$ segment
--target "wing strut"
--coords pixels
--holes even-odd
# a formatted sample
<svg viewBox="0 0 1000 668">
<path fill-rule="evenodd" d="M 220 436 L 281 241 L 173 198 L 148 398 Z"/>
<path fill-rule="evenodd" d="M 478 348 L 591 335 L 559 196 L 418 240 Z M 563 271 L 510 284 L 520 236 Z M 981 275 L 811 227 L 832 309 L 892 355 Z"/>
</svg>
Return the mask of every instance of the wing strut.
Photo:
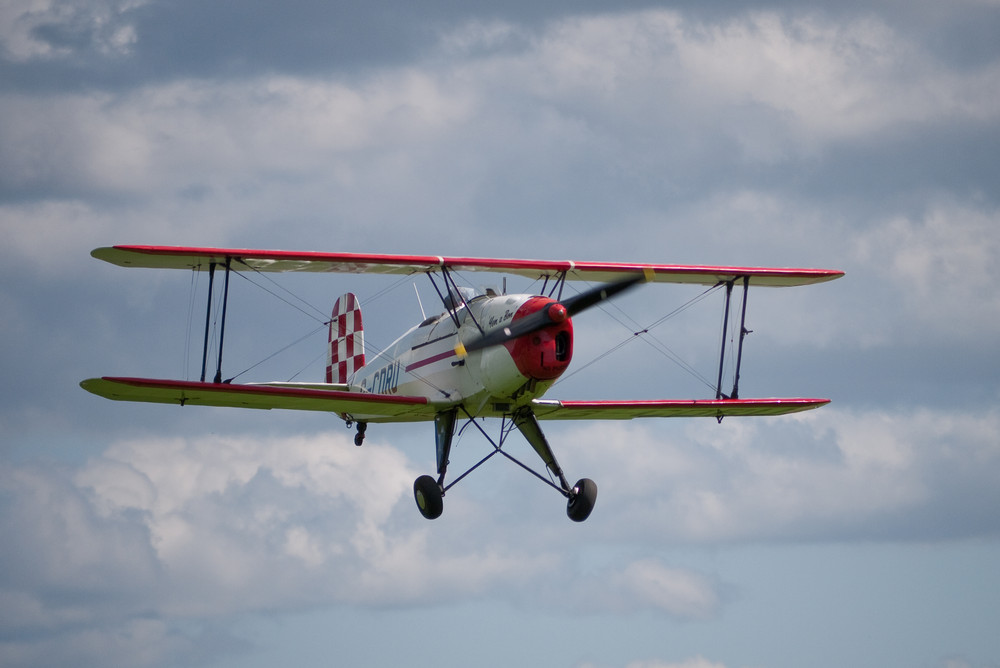
<svg viewBox="0 0 1000 668">
<path fill-rule="evenodd" d="M 221 371 L 225 329 L 228 302 L 229 284 L 232 257 L 227 255 L 224 265 L 225 269 L 224 289 L 220 328 L 218 357 L 214 383 L 222 383 L 222 375 Z M 209 263 L 209 280 L 205 324 L 202 365 L 200 380 L 205 383 L 209 343 L 209 337 L 211 325 L 212 304 L 214 288 L 214 279 L 215 269 L 218 263 L 213 261 Z"/>
<path fill-rule="evenodd" d="M 726 297 L 722 335 L 722 339 L 717 387 L 716 399 L 738 399 L 738 391 L 744 339 L 751 330 L 746 330 L 745 321 L 750 276 L 742 276 L 743 288 L 740 329 L 737 352 L 737 357 L 733 389 L 730 395 L 725 395 L 722 391 L 722 384 L 725 358 L 726 342 L 732 292 L 736 278 L 726 282 Z"/>
<path fill-rule="evenodd" d="M 201 382 L 205 382 L 209 341 L 211 312 L 214 283 L 215 262 L 211 262 L 209 266 L 209 276 L 208 295 L 206 311 L 204 340 L 201 373 L 200 378 Z"/>
<path fill-rule="evenodd" d="M 562 301 L 562 292 L 568 272 L 564 270 L 557 273 L 551 290 L 548 295 L 550 298 L 554 298 L 558 301 Z M 543 285 L 539 294 L 544 294 L 551 276 L 547 274 L 545 274 Z"/>
<path fill-rule="evenodd" d="M 743 291 L 740 330 L 737 354 L 737 358 L 733 389 L 730 398 L 734 399 L 738 399 L 738 390 L 742 357 L 744 338 L 751 331 L 746 329 L 745 321 L 749 283 L 749 276 L 744 276 L 743 281 Z"/>
<path fill-rule="evenodd" d="M 459 319 L 457 314 L 458 308 L 455 298 L 456 296 L 466 308 L 466 312 L 479 331 L 481 335 L 486 335 L 482 327 L 469 308 L 464 295 L 462 295 L 454 278 L 449 271 L 447 266 L 442 265 L 441 270 L 443 278 L 445 291 L 451 298 L 446 298 L 436 284 L 430 271 L 426 272 L 434 288 L 447 311 L 455 323 L 457 329 L 460 329 L 462 324 Z"/>
<path fill-rule="evenodd" d="M 225 275 L 223 301 L 219 341 L 219 349 L 216 374 L 214 380 L 215 383 L 222 383 L 221 367 L 222 368 L 223 349 L 229 290 L 229 282 L 231 271 L 231 256 L 227 256 L 225 264 Z"/>
</svg>

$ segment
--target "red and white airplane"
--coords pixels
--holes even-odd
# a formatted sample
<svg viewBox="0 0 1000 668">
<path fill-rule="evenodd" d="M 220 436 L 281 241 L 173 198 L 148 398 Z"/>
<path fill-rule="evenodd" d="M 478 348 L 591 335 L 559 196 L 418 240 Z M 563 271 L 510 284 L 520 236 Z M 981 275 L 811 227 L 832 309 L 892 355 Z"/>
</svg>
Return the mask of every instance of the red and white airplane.
<svg viewBox="0 0 1000 668">
<path fill-rule="evenodd" d="M 629 419 L 641 417 L 708 417 L 778 415 L 812 409 L 828 403 L 827 399 L 797 398 L 739 399 L 738 394 L 739 367 L 746 328 L 741 321 L 734 389 L 727 395 L 721 391 L 725 341 L 720 356 L 719 383 L 715 398 L 699 400 L 649 399 L 634 400 L 562 401 L 541 398 L 567 368 L 573 356 L 573 315 L 644 281 L 726 286 L 724 333 L 728 326 L 732 288 L 739 283 L 743 287 L 743 319 L 749 286 L 800 286 L 836 279 L 844 274 L 836 270 L 697 266 L 367 254 L 146 246 L 115 246 L 93 250 L 94 257 L 120 266 L 208 271 L 210 279 L 201 381 L 197 382 L 125 377 L 106 377 L 84 380 L 80 386 L 93 393 L 114 400 L 249 408 L 315 410 L 335 413 L 350 427 L 357 425 L 356 444 L 361 446 L 368 423 L 433 421 L 435 427 L 437 476 L 422 475 L 414 483 L 414 497 L 422 516 L 432 520 L 442 514 L 444 493 L 490 457 L 501 453 L 559 491 L 567 500 L 567 515 L 576 522 L 588 518 L 598 495 L 595 483 L 587 477 L 570 486 L 540 426 L 540 421 L 575 419 Z M 384 350 L 366 360 L 361 313 L 357 298 L 349 292 L 336 301 L 330 322 L 326 382 L 237 384 L 222 380 L 221 367 L 229 277 L 231 271 L 365 273 L 428 276 L 441 299 L 445 311 L 416 325 Z M 495 448 L 484 459 L 449 484 L 445 482 L 453 436 L 460 417 L 475 425 Z M 478 294 L 455 283 L 454 272 L 487 271 L 544 280 L 541 294 Z M 204 381 L 215 272 L 226 272 L 217 369 L 213 383 Z M 536 473 L 501 449 L 513 425 L 526 438 L 557 482 Z M 563 300 L 561 295 L 565 281 L 585 281 L 601 285 Z M 502 418 L 499 441 L 492 440 L 474 418 Z"/>
</svg>

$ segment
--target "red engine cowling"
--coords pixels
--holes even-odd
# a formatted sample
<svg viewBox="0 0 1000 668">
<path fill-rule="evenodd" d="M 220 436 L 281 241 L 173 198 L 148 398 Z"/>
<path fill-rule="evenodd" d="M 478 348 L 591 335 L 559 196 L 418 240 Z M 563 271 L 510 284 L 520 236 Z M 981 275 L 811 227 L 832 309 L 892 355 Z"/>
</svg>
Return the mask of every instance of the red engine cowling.
<svg viewBox="0 0 1000 668">
<path fill-rule="evenodd" d="M 519 308 L 513 317 L 512 322 L 545 308 L 550 309 L 549 316 L 557 322 L 530 334 L 515 339 L 504 344 L 514 361 L 519 372 L 526 377 L 538 380 L 552 380 L 558 378 L 569 365 L 572 357 L 573 338 L 572 323 L 561 304 L 551 299 L 543 297 L 531 297 Z"/>
</svg>

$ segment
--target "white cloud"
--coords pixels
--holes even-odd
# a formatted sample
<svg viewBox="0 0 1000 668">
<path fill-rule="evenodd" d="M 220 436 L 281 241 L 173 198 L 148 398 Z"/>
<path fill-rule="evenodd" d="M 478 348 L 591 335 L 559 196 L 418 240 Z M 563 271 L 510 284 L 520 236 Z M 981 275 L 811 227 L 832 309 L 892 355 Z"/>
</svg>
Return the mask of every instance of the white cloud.
<svg viewBox="0 0 1000 668">
<path fill-rule="evenodd" d="M 657 659 L 633 661 L 625 665 L 625 668 L 726 668 L 725 664 L 713 662 L 701 656 L 696 656 L 679 662 L 675 661 L 655 660 Z M 578 668 L 597 668 L 599 667 L 589 663 L 583 664 Z"/>
<path fill-rule="evenodd" d="M 80 652 L 81 660 L 108 655 L 101 639 L 114 636 L 115 653 L 135 652 L 128 663 L 142 666 L 200 650 L 197 638 L 176 629 L 174 623 L 258 610 L 296 610 L 339 602 L 367 606 L 410 606 L 433 600 L 462 600 L 489 592 L 519 603 L 529 599 L 548 608 L 572 593 L 582 609 L 593 612 L 647 610 L 675 618 L 701 620 L 714 616 L 722 604 L 713 584 L 705 576 L 646 558 L 606 570 L 600 577 L 582 576 L 565 560 L 558 532 L 531 520 L 517 530 L 518 541 L 510 542 L 507 528 L 498 527 L 493 537 L 476 530 L 486 512 L 496 519 L 496 508 L 478 507 L 475 495 L 459 497 L 445 518 L 431 525 L 418 516 L 409 497 L 414 472 L 400 451 L 371 442 L 358 450 L 341 433 L 279 438 L 240 437 L 152 438 L 120 442 L 75 471 L 11 467 L 2 476 L 4 496 L 16 500 L 0 516 L 4 531 L 19 538 L 0 551 L 5 574 L 3 615 L 8 628 L 39 636 L 43 643 L 2 644 L 0 652 L 13 665 L 35 662 L 53 638 L 60 652 Z M 100 594 L 102 603 L 75 604 L 80 593 Z"/>
<path fill-rule="evenodd" d="M 7 95 L 1 101 L 10 120 L 2 136 L 12 185 L 85 188 L 115 194 L 169 192 L 195 185 L 211 187 L 262 177 L 261 171 L 274 177 L 304 179 L 338 173 L 330 167 L 349 164 L 345 157 L 358 157 L 358 151 L 397 151 L 429 139 L 469 113 L 468 102 L 460 93 L 445 91 L 437 80 L 415 70 L 403 70 L 375 77 L 355 87 L 329 81 L 288 77 L 267 77 L 246 81 L 224 82 L 185 80 L 146 87 L 124 94 L 67 94 L 53 98 Z"/>
<path fill-rule="evenodd" d="M 872 278 L 891 284 L 897 293 L 896 300 L 906 306 L 905 317 L 895 327 L 906 327 L 910 330 L 891 332 L 896 337 L 911 338 L 917 325 L 923 335 L 932 332 L 954 343 L 994 335 L 1000 319 L 1000 300 L 994 288 L 994 261 L 1000 254 L 1000 211 L 961 203 L 936 203 L 920 218 L 899 216 L 879 223 L 855 238 L 854 261 L 866 266 Z"/>
<path fill-rule="evenodd" d="M 625 668 L 726 668 L 725 664 L 713 662 L 700 656 L 679 662 L 651 661 L 641 661 L 629 663 Z"/>
<path fill-rule="evenodd" d="M 447 59 L 474 56 L 481 51 L 488 51 L 527 40 L 529 36 L 521 31 L 514 24 L 494 19 L 492 20 L 472 20 L 455 27 L 450 27 L 439 35 L 438 49 L 441 55 Z"/>
<path fill-rule="evenodd" d="M 73 93 L 32 97 L 11 93 L 0 96 L 0 153 L 5 183 L 15 192 L 47 192 L 85 207 L 108 235 L 152 241 L 213 243 L 282 224 L 285 237 L 339 237 L 360 245 L 408 227 L 400 221 L 418 221 L 425 234 L 412 233 L 413 240 L 459 228 L 495 237 L 496 202 L 521 203 L 556 226 L 571 223 L 573 200 L 590 201 L 584 191 L 592 184 L 614 189 L 619 177 L 631 187 L 669 193 L 674 177 L 715 159 L 769 163 L 843 139 L 861 137 L 910 121 L 996 118 L 994 98 L 973 92 L 994 90 L 998 75 L 987 69 L 971 75 L 947 70 L 875 18 L 842 24 L 815 16 L 787 19 L 772 13 L 750 14 L 714 26 L 700 24 L 670 10 L 558 20 L 519 53 L 490 52 L 473 60 L 436 59 L 350 81 L 271 75 L 236 81 L 176 80 L 120 93 Z M 73 223 L 46 216 L 44 209 L 8 204 L 12 220 L 23 219 L 20 247 L 39 247 L 57 229 L 73 230 Z M 508 38 L 510 26 L 469 24 L 442 38 L 442 43 L 494 43 Z M 763 217 L 771 194 L 746 203 L 746 191 L 732 195 Z M 524 222 L 508 219 L 505 224 L 522 230 Z"/>
<path fill-rule="evenodd" d="M 127 11 L 145 4 L 147 0 L 94 0 L 87 2 L 56 0 L 9 0 L 0 5 L 0 47 L 6 56 L 16 61 L 22 61 L 71 56 L 82 41 L 102 54 L 117 56 L 128 54 L 137 39 L 135 27 L 121 18 Z M 44 39 L 38 35 L 40 29 L 55 30 L 63 40 Z"/>
<path fill-rule="evenodd" d="M 686 570 L 666 567 L 654 560 L 641 560 L 630 564 L 614 578 L 615 584 L 628 594 L 631 598 L 674 616 L 687 619 L 708 619 L 717 613 L 720 606 L 719 596 L 712 585 L 705 578 Z"/>
<path fill-rule="evenodd" d="M 292 610 L 339 601 L 353 604 L 405 606 L 429 599 L 450 600 L 503 590 L 510 600 L 524 601 L 531 588 L 554 592 L 569 577 L 578 609 L 598 612 L 651 611 L 677 619 L 704 620 L 717 617 L 724 604 L 718 584 L 705 575 L 645 557 L 602 567 L 590 575 L 569 567 L 559 548 L 571 527 L 519 517 L 516 545 L 500 525 L 492 537 L 472 530 L 488 514 L 495 521 L 505 514 L 477 503 L 475 494 L 458 496 L 444 519 L 429 525 L 417 515 L 408 496 L 415 472 L 400 451 L 374 443 L 356 449 L 342 433 L 278 438 L 245 437 L 155 438 L 120 442 L 69 477 L 15 468 L 7 474 L 6 492 L 26 501 L 7 508 L 6 527 L 21 537 L 19 546 L 46 559 L 5 553 L 8 572 L 26 584 L 5 584 L 20 625 L 58 630 L 71 624 L 104 628 L 110 620 L 132 625 L 139 610 L 159 610 L 168 620 L 264 609 Z M 825 409 L 814 414 L 771 420 L 726 420 L 722 426 L 692 420 L 682 433 L 657 444 L 643 424 L 590 424 L 584 432 L 552 437 L 564 462 L 576 469 L 591 469 L 602 490 L 598 509 L 586 526 L 622 545 L 716 544 L 767 539 L 827 540 L 857 536 L 932 540 L 954 529 L 954 516 L 970 503 L 992 503 L 993 475 L 1000 458 L 994 435 L 1000 427 L 998 415 L 958 415 L 928 410 L 896 414 Z M 103 591 L 110 607 L 94 611 L 39 597 L 33 592 L 81 587 Z M 958 530 L 972 537 L 997 530 L 974 522 Z M 165 643 L 183 640 L 167 628 L 160 633 Z"/>
<path fill-rule="evenodd" d="M 555 23 L 518 59 L 504 56 L 467 66 L 494 89 L 511 90 L 510 76 L 543 103 L 558 105 L 564 114 L 596 120 L 595 109 L 606 116 L 599 122 L 613 124 L 619 129 L 643 125 L 645 139 L 660 142 L 667 131 L 677 146 L 684 147 L 680 129 L 703 128 L 703 132 L 734 133 L 749 159 L 769 162 L 789 151 L 811 152 L 834 141 L 884 131 L 900 123 L 934 121 L 949 118 L 973 119 L 996 118 L 1000 107 L 986 92 L 996 87 L 1000 68 L 962 74 L 941 66 L 920 47 L 875 17 L 841 22 L 810 13 L 792 17 L 774 12 L 750 12 L 717 24 L 700 23 L 674 11 L 652 10 L 645 12 L 572 18 Z"/>
<path fill-rule="evenodd" d="M 131 586 L 160 602 L 148 604 L 175 614 L 200 615 L 337 601 L 401 605 L 428 597 L 488 589 L 515 573 L 521 581 L 551 569 L 557 560 L 550 554 L 528 554 L 520 548 L 488 543 L 455 552 L 428 538 L 431 528 L 413 510 L 409 488 L 416 475 L 398 450 L 373 444 L 357 449 L 341 435 L 321 434 L 313 436 L 270 439 L 209 437 L 198 441 L 159 438 L 119 443 L 75 473 L 73 485 L 57 484 L 41 474 L 14 473 L 12 495 L 31 498 L 30 507 L 46 522 L 30 521 L 16 511 L 11 518 L 39 552 L 52 556 L 44 570 L 19 557 L 20 568 L 53 586 L 88 580 L 103 588 L 111 572 L 121 582 L 130 573 Z M 406 521 L 396 517 L 401 500 Z"/>
<path fill-rule="evenodd" d="M 559 19 L 535 34 L 503 22 L 470 22 L 441 37 L 441 48 L 424 61 L 340 78 L 267 74 L 239 80 L 170 80 L 119 93 L 0 94 L 0 178 L 5 252 L 49 277 L 54 270 L 76 272 L 93 246 L 119 242 L 211 244 L 260 239 L 284 248 L 524 254 L 526 238 L 534 255 L 689 261 L 848 264 L 845 281 L 778 297 L 776 310 L 752 293 L 751 313 L 776 326 L 778 344 L 876 347 L 929 332 L 948 343 L 995 335 L 1000 309 L 992 284 L 1000 223 L 990 205 L 914 194 L 926 211 L 853 220 L 849 211 L 757 185 L 756 172 L 727 177 L 732 168 L 809 170 L 829 147 L 876 144 L 885 133 L 997 119 L 997 68 L 956 71 L 884 21 L 763 12 L 703 24 L 674 11 Z M 76 470 L 10 465 L 1 471 L 3 533 L 19 538 L 0 547 L 0 625 L 28 640 L 0 645 L 0 663 L 61 665 L 90 654 L 94 663 L 186 663 L 197 642 L 176 627 L 254 610 L 286 611 L 333 604 L 392 607 L 489 597 L 549 610 L 569 583 L 584 582 L 583 609 L 701 621 L 724 617 L 723 587 L 710 576 L 649 557 L 652 548 L 768 541 L 917 540 L 996 536 L 997 413 L 930 408 L 849 410 L 835 406 L 808 415 L 757 421 L 598 424 L 553 428 L 550 435 L 565 467 L 597 479 L 602 494 L 582 542 L 551 493 L 536 507 L 531 480 L 482 501 L 485 485 L 455 495 L 442 519 L 428 525 L 417 515 L 408 491 L 417 472 L 401 451 L 372 441 L 359 451 L 342 434 L 128 439 Z M 136 36 L 118 15 L 129 3 L 104 3 L 92 22 L 76 23 L 68 3 L 18 1 L 0 7 L 0 38 L 11 59 L 61 58 L 67 53 L 31 31 L 45 20 L 72 24 L 106 55 L 125 54 Z M 575 563 L 566 544 L 599 551 L 603 540 L 629 554 L 593 574 Z M 649 660 L 633 668 L 720 668 L 701 656 L 677 663 Z M 4 332 L 19 340 L 35 335 L 11 312 Z M 646 394 L 646 376 L 626 378 Z M 142 276 L 123 289 L 143 292 Z"/>
<path fill-rule="evenodd" d="M 1000 427 L 1000 416 L 993 412 L 982 415 L 928 409 L 891 413 L 879 411 L 857 412 L 828 407 L 809 415 L 747 420 L 729 419 L 720 424 L 691 420 L 681 432 L 652 426 L 599 424 L 563 437 L 575 467 L 592 471 L 602 493 L 598 512 L 631 519 L 628 526 L 609 526 L 607 530 L 622 539 L 653 535 L 669 544 L 715 544 L 774 538 L 801 540 L 836 540 L 857 537 L 934 540 L 953 535 L 992 536 L 999 527 L 974 509 L 996 497 L 988 472 L 1000 467 L 1000 449 L 993 436 Z"/>
</svg>

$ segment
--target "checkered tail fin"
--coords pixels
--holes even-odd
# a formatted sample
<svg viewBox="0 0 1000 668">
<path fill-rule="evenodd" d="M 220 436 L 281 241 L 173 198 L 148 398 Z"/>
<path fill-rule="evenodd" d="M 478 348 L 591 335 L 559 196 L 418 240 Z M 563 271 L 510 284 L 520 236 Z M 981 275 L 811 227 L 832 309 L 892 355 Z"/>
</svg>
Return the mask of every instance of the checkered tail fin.
<svg viewBox="0 0 1000 668">
<path fill-rule="evenodd" d="M 335 301 L 329 327 L 329 341 L 326 372 L 326 382 L 331 383 L 347 383 L 350 377 L 365 364 L 364 341 L 361 309 L 357 297 L 352 293 L 347 293 Z"/>
</svg>

